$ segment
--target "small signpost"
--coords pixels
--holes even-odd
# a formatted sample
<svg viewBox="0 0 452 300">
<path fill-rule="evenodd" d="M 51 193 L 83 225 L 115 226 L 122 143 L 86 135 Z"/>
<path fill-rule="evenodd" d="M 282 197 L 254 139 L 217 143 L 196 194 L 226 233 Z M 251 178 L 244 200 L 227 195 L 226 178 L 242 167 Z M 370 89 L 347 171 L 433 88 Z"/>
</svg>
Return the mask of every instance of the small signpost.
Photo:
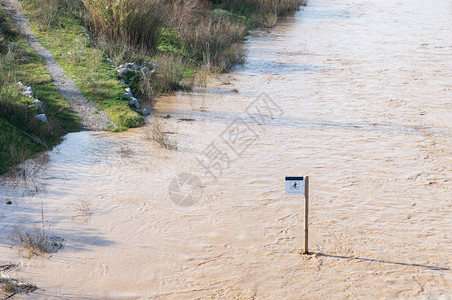
<svg viewBox="0 0 452 300">
<path fill-rule="evenodd" d="M 305 200 L 304 205 L 305 206 L 304 211 L 304 249 L 303 254 L 309 254 L 308 247 L 308 228 L 309 194 L 309 176 L 302 177 L 285 177 L 285 187 L 286 195 L 304 195 Z"/>
</svg>

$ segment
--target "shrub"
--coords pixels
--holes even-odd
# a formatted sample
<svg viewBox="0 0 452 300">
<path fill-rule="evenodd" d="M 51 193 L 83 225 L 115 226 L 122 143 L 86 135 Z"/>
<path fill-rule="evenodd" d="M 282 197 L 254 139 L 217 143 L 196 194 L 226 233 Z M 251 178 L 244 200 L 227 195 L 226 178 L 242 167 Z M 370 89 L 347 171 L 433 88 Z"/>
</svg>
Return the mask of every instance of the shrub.
<svg viewBox="0 0 452 300">
<path fill-rule="evenodd" d="M 246 34 L 247 30 L 245 25 L 228 19 L 219 15 L 212 15 L 199 20 L 183 30 L 182 37 L 192 50 L 195 59 L 201 61 L 214 67 L 219 67 L 219 71 L 224 71 L 243 61 L 245 53 L 241 44 Z"/>
<path fill-rule="evenodd" d="M 176 28 L 181 28 L 185 26 L 194 20 L 195 20 L 200 16 L 200 12 L 210 9 L 211 5 L 208 1 L 200 0 L 177 0 L 172 2 L 170 17 L 171 23 Z"/>
<path fill-rule="evenodd" d="M 81 199 L 81 200 L 78 206 L 75 207 L 75 214 L 72 218 L 74 221 L 74 219 L 78 219 L 84 222 L 86 222 L 92 217 L 93 213 L 91 202 L 87 199 Z"/>
<path fill-rule="evenodd" d="M 158 67 L 153 75 L 147 78 L 143 78 L 144 83 L 140 86 L 144 89 L 151 87 L 153 91 L 157 93 L 165 93 L 185 88 L 188 89 L 191 87 L 185 87 L 182 85 L 182 81 L 184 78 L 184 72 L 185 66 L 181 57 L 177 55 L 171 54 L 162 54 L 155 57 Z"/>
<path fill-rule="evenodd" d="M 35 285 L 24 282 L 21 282 L 9 276 L 3 276 L 5 277 L 0 277 L 0 292 L 3 292 L 5 298 L 2 299 L 9 299 L 18 293 L 27 293 L 27 294 L 34 291 L 38 289 Z"/>
<path fill-rule="evenodd" d="M 13 242 L 14 245 L 18 246 L 20 250 L 27 252 L 28 256 L 38 255 L 51 252 L 51 248 L 49 245 L 45 231 L 39 227 L 27 228 L 20 226 L 14 226 L 12 233 L 8 237 L 9 240 Z"/>
<path fill-rule="evenodd" d="M 156 48 L 157 44 L 158 35 L 168 15 L 168 6 L 164 0 L 85 0 L 85 6 L 89 13 L 92 30 L 96 35 L 103 35 L 109 40 L 121 42 L 127 45 L 136 47 L 143 50 L 152 51 Z"/>
<path fill-rule="evenodd" d="M 158 144 L 161 148 L 172 150 L 177 149 L 177 143 L 175 139 L 169 136 L 170 133 L 165 131 L 164 128 L 163 124 L 157 120 L 154 120 L 152 124 L 148 126 L 143 129 L 144 136 L 146 140 L 153 141 Z"/>
<path fill-rule="evenodd" d="M 155 94 L 153 84 L 153 80 L 152 76 L 141 77 L 138 87 L 139 91 L 138 92 L 140 100 L 144 103 L 151 104 L 153 104 Z"/>
<path fill-rule="evenodd" d="M 105 36 L 98 36 L 96 40 L 96 46 L 102 50 L 106 54 L 111 58 L 113 63 L 118 66 L 127 62 L 134 62 L 140 65 L 142 65 L 146 62 L 146 58 L 141 52 L 134 48 L 117 41 L 108 40 Z"/>
</svg>

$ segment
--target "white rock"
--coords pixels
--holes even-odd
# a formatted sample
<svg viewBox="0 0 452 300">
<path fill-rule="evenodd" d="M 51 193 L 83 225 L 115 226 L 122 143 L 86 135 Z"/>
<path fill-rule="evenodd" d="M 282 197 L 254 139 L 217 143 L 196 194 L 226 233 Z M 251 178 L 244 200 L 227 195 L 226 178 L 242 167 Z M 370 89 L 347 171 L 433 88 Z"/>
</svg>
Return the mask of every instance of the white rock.
<svg viewBox="0 0 452 300">
<path fill-rule="evenodd" d="M 33 105 L 35 105 L 38 109 L 41 114 L 44 114 L 44 110 L 43 105 L 41 101 L 36 99 L 37 100 L 35 100 Z"/>
<path fill-rule="evenodd" d="M 126 75 L 129 70 L 130 69 L 124 68 L 119 70 L 118 71 L 119 75 L 122 76 L 126 76 Z"/>
<path fill-rule="evenodd" d="M 47 118 L 45 114 L 38 114 L 40 115 L 36 115 L 35 118 L 44 123 L 47 123 Z"/>
<path fill-rule="evenodd" d="M 31 87 L 25 87 L 24 90 L 23 94 L 30 98 L 33 98 L 33 92 Z"/>
<path fill-rule="evenodd" d="M 131 91 L 130 87 L 126 87 L 128 88 L 125 88 L 126 93 L 124 93 L 124 96 L 128 98 L 133 98 L 133 95 Z"/>
<path fill-rule="evenodd" d="M 1 274 L 0 277 L 1 278 L 9 280 L 14 280 L 14 278 L 10 276 L 5 274 Z"/>
<path fill-rule="evenodd" d="M 38 111 L 42 114 L 44 114 L 44 109 L 41 101 L 37 100 L 36 100 L 32 103 L 34 104 L 29 105 L 29 109 L 30 108 L 34 107 L 38 109 Z"/>
<path fill-rule="evenodd" d="M 124 67 L 128 69 L 134 69 L 136 70 L 140 67 L 134 63 L 133 63 L 128 62 L 124 64 Z"/>
<path fill-rule="evenodd" d="M 130 101 L 129 102 L 130 105 L 134 105 L 138 110 L 140 107 L 140 105 L 137 99 L 132 97 Z"/>
<path fill-rule="evenodd" d="M 150 113 L 148 109 L 144 108 L 142 111 L 142 114 L 145 115 L 150 115 Z"/>
<path fill-rule="evenodd" d="M 31 98 L 33 98 L 33 93 L 29 91 L 24 91 L 23 94 L 28 97 Z"/>
</svg>

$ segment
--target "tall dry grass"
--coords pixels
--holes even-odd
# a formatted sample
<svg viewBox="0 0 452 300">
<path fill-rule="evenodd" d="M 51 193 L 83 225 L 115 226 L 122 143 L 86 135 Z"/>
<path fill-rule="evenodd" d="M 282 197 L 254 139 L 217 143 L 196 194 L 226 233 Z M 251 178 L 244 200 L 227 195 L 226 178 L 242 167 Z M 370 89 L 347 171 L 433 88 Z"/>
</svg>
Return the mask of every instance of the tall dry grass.
<svg viewBox="0 0 452 300">
<path fill-rule="evenodd" d="M 211 15 L 203 17 L 181 29 L 180 36 L 189 46 L 195 59 L 199 61 L 203 61 L 205 65 L 209 65 L 219 69 L 219 71 L 225 71 L 231 68 L 231 67 L 244 61 L 245 53 L 242 43 L 247 32 L 247 28 L 244 24 L 235 22 L 221 16 Z"/>
<path fill-rule="evenodd" d="M 92 30 L 95 35 L 104 35 L 108 40 L 117 41 L 139 48 L 143 50 L 152 51 L 156 48 L 157 44 L 158 35 L 168 16 L 169 8 L 165 0 L 83 0 L 90 17 L 90 22 Z"/>
<path fill-rule="evenodd" d="M 153 91 L 157 93 L 165 93 L 173 91 L 184 88 L 182 81 L 184 78 L 184 65 L 183 58 L 177 55 L 166 54 L 162 54 L 155 57 L 155 58 L 159 67 L 156 70 L 155 74 L 148 78 L 144 78 L 141 87 L 146 91 L 146 84 L 149 84 Z"/>
<path fill-rule="evenodd" d="M 192 22 L 201 16 L 205 15 L 205 11 L 211 8 L 211 3 L 207 1 L 203 0 L 176 0 L 172 1 L 170 15 L 169 14 L 171 24 L 176 28 L 181 28 Z"/>
<path fill-rule="evenodd" d="M 146 140 L 154 142 L 162 148 L 169 150 L 173 150 L 177 149 L 177 142 L 175 138 L 171 135 L 172 133 L 167 131 L 163 123 L 158 120 L 154 120 L 149 126 L 143 128 L 143 133 Z"/>
</svg>

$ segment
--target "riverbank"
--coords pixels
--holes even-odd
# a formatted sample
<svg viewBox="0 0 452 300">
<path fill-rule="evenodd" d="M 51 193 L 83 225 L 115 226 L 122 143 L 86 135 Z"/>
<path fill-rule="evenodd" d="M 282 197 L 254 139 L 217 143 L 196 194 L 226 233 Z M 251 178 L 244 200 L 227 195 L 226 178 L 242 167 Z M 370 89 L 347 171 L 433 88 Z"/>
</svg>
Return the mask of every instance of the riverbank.
<svg viewBox="0 0 452 300">
<path fill-rule="evenodd" d="M 27 40 L 16 28 L 4 8 L 0 6 L 0 120 L 0 174 L 5 172 L 15 165 L 29 158 L 35 153 L 48 149 L 61 142 L 61 137 L 69 132 L 77 131 L 79 127 L 79 117 L 73 113 L 72 108 L 53 84 L 53 80 L 47 69 L 46 63 L 39 53 L 32 49 Z M 42 112 L 46 115 L 47 123 L 43 123 L 34 117 Z M 30 87 L 31 94 L 25 95 L 24 87 Z M 18 86 L 18 82 L 22 82 L 22 86 Z M 36 103 L 37 98 L 40 102 Z"/>
<path fill-rule="evenodd" d="M 150 121 L 160 121 L 165 132 L 177 142 L 177 148 L 167 149 L 149 141 L 140 127 L 119 133 L 82 131 L 68 134 L 63 142 L 47 155 L 49 163 L 36 177 L 35 186 L 0 185 L 0 236 L 8 236 L 17 225 L 44 227 L 49 237 L 62 237 L 64 246 L 57 252 L 32 258 L 22 257 L 8 239 L 0 239 L 0 266 L 12 262 L 20 266 L 4 273 L 41 288 L 29 296 L 36 298 L 135 299 L 346 299 L 416 299 L 447 298 L 451 289 L 452 226 L 451 179 L 451 85 L 450 50 L 451 14 L 448 0 L 431 2 L 378 0 L 312 0 L 305 9 L 292 17 L 282 18 L 274 30 L 255 30 L 245 43 L 248 54 L 245 63 L 226 76 L 227 80 L 211 83 L 207 87 L 160 97 Z M 284 195 L 284 176 L 310 175 L 310 256 L 303 256 L 303 199 Z M 195 175 L 204 185 L 192 206 L 180 206 L 168 192 L 178 193 L 171 183 L 181 172 Z M 263 90 L 277 107 L 265 116 L 262 104 L 258 121 L 247 113 Z M 210 162 L 217 182 L 199 161 L 206 165 Z M 185 186 L 182 192 L 190 194 L 190 186 Z"/>
<path fill-rule="evenodd" d="M 99 1 L 75 1 L 53 0 L 44 2 L 31 0 L 20 1 L 30 24 L 24 18 L 18 2 L 14 0 L 5 0 L 17 16 L 16 24 L 22 24 L 22 31 L 45 59 L 40 61 L 43 67 L 47 63 L 56 86 L 70 104 L 82 123 L 82 128 L 88 129 L 122 131 L 145 124 L 141 115 L 147 115 L 151 109 L 156 96 L 182 89 L 189 90 L 196 86 L 205 86 L 208 77 L 215 73 L 227 71 L 234 66 L 243 62 L 244 54 L 242 43 L 249 29 L 259 26 L 273 26 L 277 16 L 296 10 L 302 1 L 282 1 L 279 6 L 272 7 L 265 1 L 257 5 L 252 1 L 246 1 L 240 4 L 233 2 L 211 4 L 207 1 L 180 2 L 168 7 L 163 1 L 136 3 L 147 8 L 145 13 L 119 2 L 116 10 L 133 19 L 124 23 L 113 18 L 112 23 L 105 23 L 108 15 L 117 16 L 113 8 L 107 8 L 104 12 L 99 11 Z M 64 133 L 53 131 L 51 136 L 38 137 L 45 140 L 45 147 L 34 142 L 24 133 L 22 138 L 15 137 L 15 131 L 25 129 L 14 122 L 8 124 L 10 134 L 3 134 L 2 160 L 0 173 L 35 153 L 55 144 Z M 22 73 L 21 80 L 35 89 L 46 105 L 52 101 L 40 93 L 40 84 L 26 77 L 26 73 Z M 10 73 L 11 63 L 2 63 L 3 79 L 8 86 L 14 86 L 14 75 Z M 48 120 L 50 124 L 66 119 L 66 115 L 60 112 Z M 127 61 L 141 65 L 140 69 L 129 69 L 121 74 Z M 133 30 L 142 32 L 146 39 L 131 40 L 131 36 L 135 36 Z M 5 48 L 18 44 L 9 37 L 4 37 Z M 105 28 L 115 28 L 129 36 L 117 36 Z M 19 155 L 14 155 L 18 143 L 22 144 L 24 151 Z M 17 33 L 16 37 L 24 41 L 24 37 Z M 72 128 L 63 130 L 69 132 L 78 129 Z M 2 54 L 7 57 L 9 50 Z M 129 16 L 132 11 L 137 15 Z M 5 20 L 10 18 L 4 14 Z M 28 47 L 22 43 L 21 47 Z"/>
</svg>

